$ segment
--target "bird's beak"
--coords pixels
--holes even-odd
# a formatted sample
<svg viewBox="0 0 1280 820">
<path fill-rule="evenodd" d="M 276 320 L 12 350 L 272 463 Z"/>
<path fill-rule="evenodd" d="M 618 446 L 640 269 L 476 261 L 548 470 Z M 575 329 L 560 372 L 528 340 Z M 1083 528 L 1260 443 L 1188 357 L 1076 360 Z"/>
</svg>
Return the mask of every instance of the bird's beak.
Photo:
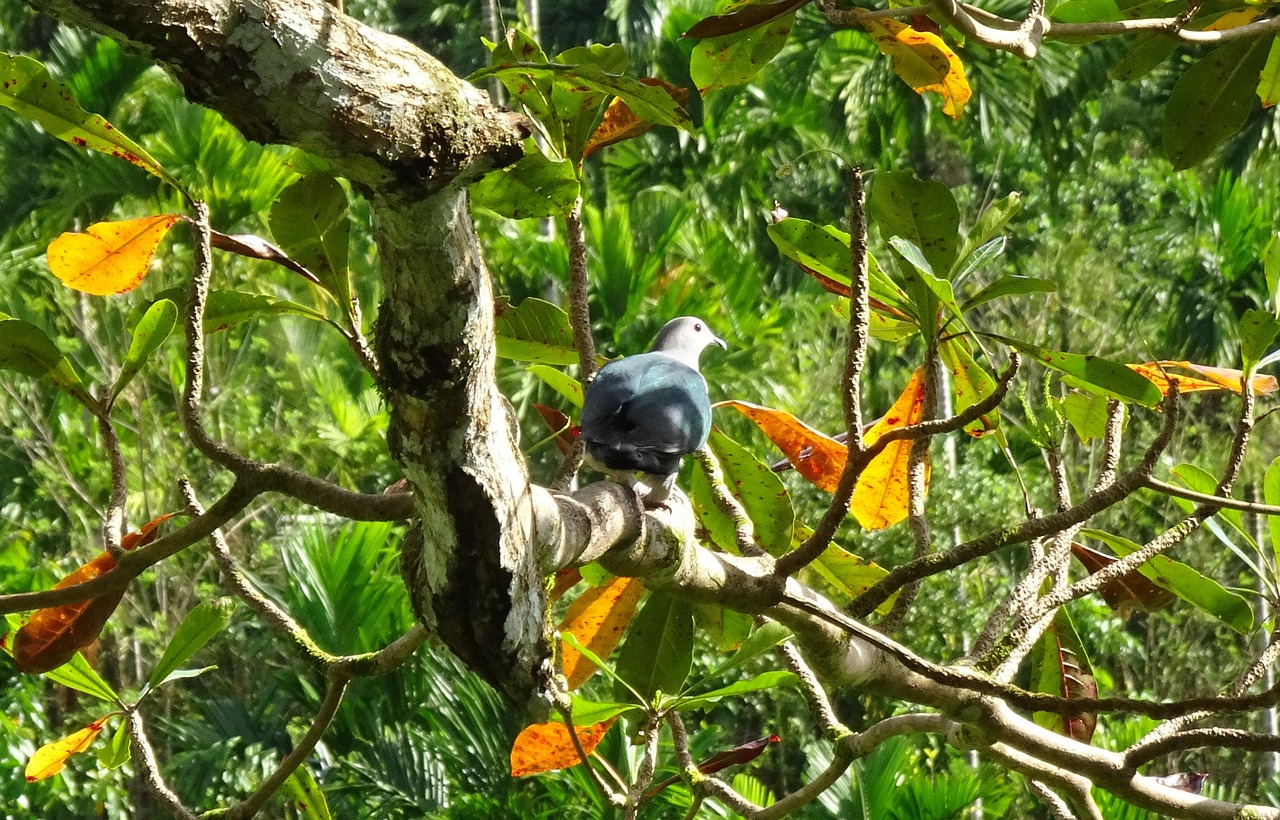
<svg viewBox="0 0 1280 820">
<path fill-rule="evenodd" d="M 713 336 L 713 343 L 719 345 L 723 349 L 727 351 L 728 347 L 726 342 L 722 339 L 716 336 Z"/>
</svg>

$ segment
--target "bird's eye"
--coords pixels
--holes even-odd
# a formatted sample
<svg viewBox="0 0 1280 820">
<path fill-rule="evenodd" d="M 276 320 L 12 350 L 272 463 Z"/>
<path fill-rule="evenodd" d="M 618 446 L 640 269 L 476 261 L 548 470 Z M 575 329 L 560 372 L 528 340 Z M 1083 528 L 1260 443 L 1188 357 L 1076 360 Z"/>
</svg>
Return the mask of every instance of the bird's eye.
<svg viewBox="0 0 1280 820">
<path fill-rule="evenodd" d="M 694 328 L 696 333 L 697 332 L 701 332 L 703 329 L 703 325 L 700 323 L 695 323 Z"/>
</svg>

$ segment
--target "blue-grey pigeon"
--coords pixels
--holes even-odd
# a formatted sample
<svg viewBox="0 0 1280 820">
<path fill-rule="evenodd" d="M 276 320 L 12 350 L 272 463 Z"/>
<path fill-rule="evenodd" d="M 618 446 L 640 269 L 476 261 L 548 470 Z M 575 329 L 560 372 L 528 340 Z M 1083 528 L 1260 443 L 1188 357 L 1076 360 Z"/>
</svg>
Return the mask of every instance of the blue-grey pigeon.
<svg viewBox="0 0 1280 820">
<path fill-rule="evenodd" d="M 695 317 L 681 317 L 668 322 L 657 335 L 650 352 L 611 362 L 603 367 L 586 389 L 580 427 L 587 454 L 597 467 L 614 475 L 642 473 L 654 480 L 647 481 L 646 504 L 660 504 L 667 498 L 684 454 L 695 452 L 706 442 L 711 428 L 711 409 L 705 380 L 699 371 L 699 356 L 708 345 L 716 344 L 727 350 L 726 343 L 712 332 L 704 321 Z"/>
</svg>

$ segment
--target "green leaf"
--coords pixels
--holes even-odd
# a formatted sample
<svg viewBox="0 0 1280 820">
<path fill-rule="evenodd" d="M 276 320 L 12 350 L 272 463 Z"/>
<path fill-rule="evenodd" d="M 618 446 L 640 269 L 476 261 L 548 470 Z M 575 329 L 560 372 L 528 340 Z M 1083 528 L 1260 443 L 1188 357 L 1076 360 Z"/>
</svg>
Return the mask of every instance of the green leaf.
<svg viewBox="0 0 1280 820">
<path fill-rule="evenodd" d="M 1071 698 L 1097 697 L 1098 692 L 1096 680 L 1084 648 L 1067 610 L 1059 609 L 1032 654 L 1031 691 Z M 1047 712 L 1034 712 L 1033 719 L 1036 724 L 1088 744 L 1096 725 L 1096 714 L 1088 713 L 1065 715 Z"/>
<path fill-rule="evenodd" d="M 901 237 L 918 247 L 928 261 L 930 273 L 951 271 L 958 252 L 959 211 L 952 193 L 944 184 L 931 180 L 920 180 L 909 172 L 881 172 L 874 177 L 867 202 L 868 213 L 885 239 L 895 236 Z"/>
<path fill-rule="evenodd" d="M 531 116 L 546 127 L 553 147 L 560 155 L 565 156 L 563 131 L 553 116 L 552 93 L 552 82 L 548 77 L 527 75 L 513 72 L 495 75 L 507 90 L 528 112 Z M 499 66 L 521 64 L 544 65 L 549 61 L 540 45 L 527 33 L 519 29 L 509 28 L 503 41 L 497 43 L 485 42 L 492 52 L 491 66 Z M 473 76 L 469 80 L 477 83 L 477 78 Z"/>
<path fill-rule="evenodd" d="M 168 299 L 159 299 L 152 303 L 132 329 L 133 337 L 119 375 L 110 393 L 113 402 L 123 389 L 140 371 L 145 362 L 169 336 L 177 323 L 178 311 L 174 302 Z"/>
<path fill-rule="evenodd" d="M 1106 22 L 1124 20 L 1124 15 L 1117 4 L 1116 0 L 1070 0 L 1057 5 L 1051 13 L 1051 20 L 1055 22 L 1073 23 Z"/>
<path fill-rule="evenodd" d="M 217 669 L 218 665 L 211 665 L 193 669 L 179 669 L 171 672 L 158 681 L 155 685 L 150 687 L 151 691 L 172 682 L 194 678 L 202 675 L 207 672 Z"/>
<path fill-rule="evenodd" d="M 963 304 L 963 309 L 968 310 L 975 306 L 1003 297 L 1039 292 L 1056 292 L 1057 288 L 1055 283 L 1046 279 L 1013 275 L 1009 275 L 1000 278 L 988 285 L 968 299 Z"/>
<path fill-rule="evenodd" d="M 1174 86 L 1166 105 L 1162 131 L 1164 152 L 1177 170 L 1188 168 L 1207 158 L 1219 144 L 1239 131 L 1251 111 L 1257 107 L 1258 79 L 1266 61 L 1271 44 L 1270 38 L 1256 37 L 1233 40 L 1214 50 L 1187 69 Z"/>
<path fill-rule="evenodd" d="M 1263 255 L 1264 272 L 1265 280 L 1274 315 L 1280 319 L 1280 233 L 1276 233 L 1268 243 Z M 1280 38 L 1276 42 L 1280 47 Z"/>
<path fill-rule="evenodd" d="M 1000 200 L 992 203 L 986 208 L 970 231 L 962 244 L 955 263 L 957 268 L 963 265 L 967 267 L 970 256 L 978 249 L 988 244 L 998 237 L 1012 219 L 1022 208 L 1022 195 L 1015 191 Z"/>
<path fill-rule="evenodd" d="M 1158 555 L 1138 567 L 1138 571 L 1148 580 L 1225 623 L 1234 630 L 1246 635 L 1254 627 L 1254 612 L 1243 597 L 1226 589 L 1216 582 L 1188 566 L 1162 555 Z M 1140 545 L 1118 536 L 1098 530 L 1084 529 L 1081 534 L 1107 543 L 1120 558 L 1140 549 Z"/>
<path fill-rule="evenodd" d="M 573 163 L 566 160 L 552 160 L 535 150 L 516 163 L 488 174 L 470 187 L 471 204 L 486 208 L 510 219 L 541 218 L 565 214 L 572 209 L 580 193 L 580 185 Z"/>
<path fill-rule="evenodd" d="M 44 674 L 47 679 L 110 703 L 121 704 L 120 698 L 114 690 L 89 664 L 80 652 L 76 652 L 69 662 Z"/>
<path fill-rule="evenodd" d="M 545 365 L 535 364 L 526 369 L 547 384 L 575 407 L 581 408 L 584 400 L 584 391 L 579 381 L 569 376 L 562 371 Z"/>
<path fill-rule="evenodd" d="M 284 189 L 272 205 L 268 217 L 269 227 L 278 245 L 294 260 L 307 268 L 319 279 L 325 291 L 333 297 L 344 311 L 350 311 L 351 299 L 350 277 L 348 268 L 351 223 L 346 192 L 336 178 L 323 172 L 308 174 Z"/>
<path fill-rule="evenodd" d="M 1123 401 L 1132 401 L 1147 407 L 1153 407 L 1160 403 L 1162 397 L 1159 389 L 1150 381 L 1123 364 L 1096 356 L 1053 351 L 1019 340 L 994 334 L 983 334 L 1002 342 L 1031 356 L 1046 366 L 1068 375 L 1073 379 L 1076 385 L 1094 392 L 1100 392 Z"/>
<path fill-rule="evenodd" d="M 690 74 L 700 94 L 704 95 L 712 91 L 743 84 L 749 81 L 775 57 L 785 44 L 795 20 L 795 11 L 771 19 L 764 24 L 731 34 L 704 39 L 695 47 L 690 63 Z"/>
<path fill-rule="evenodd" d="M 1062 399 L 1061 405 L 1065 416 L 1076 432 L 1082 443 L 1086 443 L 1094 438 L 1101 439 L 1105 437 L 1108 399 L 1106 396 L 1073 392 Z"/>
<path fill-rule="evenodd" d="M 952 337 L 939 344 L 939 354 L 942 361 L 951 373 L 955 399 L 955 412 L 960 413 L 993 394 L 996 388 L 995 379 L 974 359 L 967 337 Z M 965 432 L 975 437 L 979 437 L 995 430 L 999 424 L 999 412 L 993 409 L 983 416 L 965 426 Z"/>
<path fill-rule="evenodd" d="M 156 687 L 229 623 L 235 608 L 235 600 L 228 598 L 221 598 L 202 602 L 188 613 L 167 645 L 149 680 L 152 689 Z"/>
<path fill-rule="evenodd" d="M 1263 489 L 1264 493 L 1264 502 L 1269 505 L 1280 506 L 1280 456 L 1271 462 L 1265 474 Z M 1273 562 L 1272 566 L 1280 568 L 1280 516 L 1268 515 L 1266 519 L 1272 548 Z"/>
<path fill-rule="evenodd" d="M 296 816 L 301 820 L 331 820 L 331 814 L 324 794 L 314 777 L 306 766 L 302 764 L 284 781 L 283 788 L 289 802 L 296 812 Z"/>
<path fill-rule="evenodd" d="M 10 108 L 20 115 L 39 124 L 43 130 L 62 141 L 110 155 L 144 169 L 168 183 L 189 198 L 185 189 L 142 148 L 99 115 L 87 112 L 79 106 L 71 89 L 65 84 L 54 79 L 42 63 L 27 56 L 0 53 L 0 106 Z"/>
<path fill-rule="evenodd" d="M 756 628 L 743 642 L 737 651 L 711 672 L 707 677 L 712 677 L 738 667 L 756 658 L 792 637 L 791 630 L 776 621 L 767 621 L 762 625 Z"/>
<path fill-rule="evenodd" d="M 578 364 L 579 359 L 567 313 L 554 304 L 535 298 L 525 299 L 518 307 L 513 307 L 505 296 L 495 302 L 495 329 L 498 357 L 557 365 Z"/>
<path fill-rule="evenodd" d="M 1271 346 L 1280 330 L 1280 319 L 1266 311 L 1257 309 L 1248 309 L 1240 320 L 1240 331 L 1242 366 L 1243 370 L 1251 376 L 1254 372 L 1259 362 Z"/>
<path fill-rule="evenodd" d="M 851 285 L 852 277 L 851 245 L 849 235 L 832 226 L 819 225 L 802 219 L 789 218 L 768 226 L 767 233 L 782 254 L 811 270 L 847 288 Z M 912 316 L 914 308 L 907 294 L 868 256 L 870 296 L 901 314 Z"/>
<path fill-rule="evenodd" d="M 203 325 L 206 334 L 228 329 L 266 315 L 295 315 L 335 325 L 328 317 L 307 307 L 290 301 L 276 300 L 264 295 L 237 291 L 213 290 L 208 293 Z M 155 302 L 164 299 L 185 303 L 185 288 L 170 288 L 155 296 Z M 127 325 L 131 330 L 137 327 L 150 304 L 141 304 L 134 308 L 127 320 Z"/>
<path fill-rule="evenodd" d="M 1207 495 L 1216 495 L 1218 479 L 1205 470 L 1193 464 L 1183 463 L 1173 468 L 1170 472 L 1188 489 Z M 1241 511 L 1222 507 L 1214 514 L 1229 523 L 1256 552 L 1258 548 L 1256 542 L 1245 526 Z"/>
<path fill-rule="evenodd" d="M 965 257 L 958 257 L 949 278 L 957 285 L 963 282 L 972 274 L 989 264 L 1001 255 L 1004 251 L 1007 241 L 1005 237 L 999 236 L 987 242 Z"/>
<path fill-rule="evenodd" d="M 1261 72 L 1257 89 L 1257 94 L 1264 108 L 1272 107 L 1280 103 L 1280 36 L 1273 39 L 1266 62 Z"/>
<path fill-rule="evenodd" d="M 637 704 L 614 702 L 599 702 L 586 699 L 574 692 L 570 694 L 572 699 L 571 710 L 574 726 L 588 726 L 597 724 L 618 716 L 632 712 L 637 712 L 642 709 Z"/>
<path fill-rule="evenodd" d="M 753 627 L 753 621 L 750 616 L 715 604 L 695 604 L 695 621 L 698 628 L 707 633 L 720 651 L 725 652 L 736 650 L 750 634 Z"/>
<path fill-rule="evenodd" d="M 45 332 L 30 322 L 14 318 L 0 319 L 0 368 L 15 371 L 34 378 L 47 380 L 56 387 L 67 392 L 88 408 L 93 409 L 97 404 L 88 394 L 75 368 Z"/>
<path fill-rule="evenodd" d="M 127 724 L 122 722 L 115 729 L 109 742 L 99 748 L 97 754 L 100 765 L 107 769 L 116 769 L 131 759 L 131 744 Z"/>
<path fill-rule="evenodd" d="M 835 589 L 851 601 L 888 575 L 888 571 L 874 562 L 868 561 L 833 544 L 826 549 L 813 564 L 814 569 Z M 875 611 L 881 614 L 887 614 L 898 596 L 896 592 Z"/>
<path fill-rule="evenodd" d="M 1133 81 L 1144 77 L 1170 57 L 1177 49 L 1180 43 L 1175 39 L 1152 32 L 1137 35 L 1134 41 L 1134 45 L 1128 54 L 1107 71 L 1111 79 L 1121 82 Z"/>
<path fill-rule="evenodd" d="M 780 556 L 790 548 L 795 517 L 789 494 L 780 477 L 739 443 L 731 439 L 718 430 L 714 430 L 707 441 L 720 464 L 731 493 L 738 499 L 754 525 L 757 543 L 772 555 Z"/>
<path fill-rule="evenodd" d="M 749 679 L 736 682 L 724 687 L 694 696 L 678 698 L 676 708 L 682 711 L 709 707 L 725 697 L 733 697 L 779 687 L 792 685 L 799 680 L 798 676 L 791 672 L 783 670 L 773 670 Z"/>
<path fill-rule="evenodd" d="M 673 696 L 680 691 L 692 665 L 693 647 L 693 611 L 690 603 L 661 592 L 652 592 L 632 622 L 618 655 L 616 670 L 619 676 L 641 695 L 644 703 L 652 703 L 659 692 Z"/>
</svg>

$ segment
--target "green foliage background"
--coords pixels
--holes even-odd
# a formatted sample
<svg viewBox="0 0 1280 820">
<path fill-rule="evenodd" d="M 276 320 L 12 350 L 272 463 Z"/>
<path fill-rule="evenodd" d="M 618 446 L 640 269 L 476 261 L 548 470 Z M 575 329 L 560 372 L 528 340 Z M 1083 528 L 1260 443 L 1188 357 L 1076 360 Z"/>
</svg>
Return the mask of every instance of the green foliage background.
<svg viewBox="0 0 1280 820">
<path fill-rule="evenodd" d="M 831 31 L 803 12 L 784 52 L 752 85 L 690 102 L 694 133 L 664 129 L 602 151 L 586 164 L 595 340 L 608 356 L 641 350 L 671 315 L 703 315 L 731 347 L 705 363 L 714 398 L 737 398 L 789 410 L 815 426 L 841 426 L 836 397 L 842 322 L 831 298 L 779 253 L 763 232 L 775 200 L 793 215 L 832 225 L 844 221 L 843 161 L 942 180 L 955 191 L 965 223 L 1010 190 L 1025 197 L 999 272 L 1051 278 L 1059 292 L 990 304 L 982 318 L 985 329 L 1129 361 L 1180 359 L 1237 366 L 1236 317 L 1266 301 L 1259 253 L 1277 229 L 1277 116 L 1257 110 L 1237 137 L 1201 167 L 1175 174 L 1151 142 L 1174 67 L 1126 84 L 1107 80 L 1122 44 L 1050 45 L 1032 64 L 977 49 L 963 54 L 976 95 L 957 124 L 898 81 L 864 35 Z M 429 651 L 391 676 L 357 683 L 310 765 L 338 817 L 599 817 L 606 811 L 580 772 L 512 782 L 506 760 L 520 717 L 445 653 Z M 192 250 L 181 229 L 138 294 L 92 301 L 63 288 L 46 270 L 42 249 L 63 230 L 177 208 L 173 193 L 136 168 L 56 142 L 15 116 L 0 122 L 0 310 L 44 327 L 85 372 L 100 378 L 120 362 L 131 307 L 186 277 Z M 400 477 L 385 448 L 386 416 L 373 386 L 338 336 L 316 324 L 285 316 L 210 337 L 207 414 L 218 434 L 244 449 L 374 493 Z M 217 229 L 268 235 L 264 214 L 300 165 L 293 152 L 248 143 L 215 114 L 188 104 L 169 79 L 146 61 L 7 2 L 0 4 L 0 50 L 33 54 L 71 84 L 84 107 L 109 117 L 210 204 Z M 195 806 L 255 786 L 319 702 L 321 684 L 261 623 L 241 617 L 199 656 L 218 671 L 166 689 L 152 708 L 158 753 L 173 787 Z M 0 380 L 0 593 L 44 588 L 91 556 L 109 486 L 91 419 L 64 396 L 6 373 Z M 412 622 L 397 570 L 398 527 L 336 523 L 278 498 L 229 531 L 229 540 L 260 583 L 332 652 L 362 651 L 385 644 Z M 34 748 L 93 719 L 92 705 L 0 661 L 0 815 L 57 817 L 146 816 L 146 796 L 128 768 L 108 772 L 83 755 L 61 776 L 29 787 L 20 772 Z M 935 743 L 889 742 L 807 811 L 808 817 L 960 817 L 981 797 L 987 816 L 1037 816 L 1023 782 Z M 1222 669 L 1238 668 L 1249 641 L 1185 607 L 1123 619 L 1089 599 L 1071 609 L 1106 694 L 1112 686 L 1160 699 L 1212 690 Z M 125 396 L 133 523 L 182 506 L 171 477 L 186 474 L 206 497 L 226 488 L 228 479 L 178 445 L 181 347 L 174 339 Z M 593 40 L 627 44 L 636 70 L 687 85 L 691 44 L 677 36 L 712 9 L 698 0 L 553 3 L 539 23 L 547 53 Z M 182 615 L 216 592 L 216 570 L 204 554 L 190 551 L 135 582 L 101 640 L 99 670 L 121 689 L 139 688 Z M 826 764 L 800 697 L 784 690 L 721 704 L 690 721 L 697 755 L 774 732 L 784 741 L 747 769 L 777 795 Z M 1012 547 L 968 571 L 928 582 L 904 626 L 909 643 L 928 658 L 955 658 L 1025 559 Z M 929 503 L 935 532 L 972 536 L 1020 514 L 1018 480 L 989 441 L 957 441 L 954 470 L 939 458 Z M 563 294 L 569 268 L 559 226 L 476 214 L 497 288 L 517 300 Z M 386 2 L 348 2 L 348 12 L 412 39 L 464 75 L 484 64 L 479 4 Z M 1280 790 L 1230 752 L 1190 754 L 1170 765 L 1210 772 L 1216 794 L 1280 802 Z M 1232 408 L 1223 397 L 1196 398 L 1176 456 L 1212 470 Z M 219 275 L 236 286 L 322 308 L 317 291 L 264 263 L 222 261 Z M 899 394 L 918 350 L 873 345 L 868 404 L 878 414 Z M 547 434 L 530 405 L 558 401 L 542 383 L 509 361 L 499 376 L 533 443 Z M 1179 557 L 1225 583 L 1253 586 L 1240 561 L 1204 532 Z M 838 539 L 852 551 L 890 567 L 910 557 L 910 540 L 901 527 L 868 536 L 847 528 Z M 1097 523 L 1141 542 L 1176 513 L 1153 495 L 1145 508 Z M 1043 465 L 1013 413 L 1011 443 L 1036 504 L 1050 507 Z M 369 314 L 380 298 L 374 246 L 366 232 L 353 238 L 354 280 Z M 845 693 L 838 707 L 850 724 L 892 707 L 869 693 Z M 753 427 L 726 412 L 716 422 L 765 458 L 775 457 Z M 614 732 L 600 749 L 624 773 L 637 764 L 636 751 Z M 821 494 L 788 475 L 789 488 L 815 519 Z M 673 786 L 648 813 L 663 817 L 690 797 Z M 1099 744 L 1136 733 L 1132 723 L 1103 720 Z M 556 461 L 547 448 L 530 455 L 536 479 L 548 479 Z M 703 638 L 694 665 L 705 672 L 721 657 Z M 1130 442 L 1150 439 L 1149 415 L 1130 424 Z M 1069 438 L 1067 454 L 1087 466 L 1093 449 Z M 1263 424 L 1258 452 L 1275 452 L 1275 430 Z M 1103 803 L 1108 818 L 1137 816 L 1130 808 Z M 1261 482 L 1262 460 L 1246 465 L 1246 483 Z"/>
</svg>

